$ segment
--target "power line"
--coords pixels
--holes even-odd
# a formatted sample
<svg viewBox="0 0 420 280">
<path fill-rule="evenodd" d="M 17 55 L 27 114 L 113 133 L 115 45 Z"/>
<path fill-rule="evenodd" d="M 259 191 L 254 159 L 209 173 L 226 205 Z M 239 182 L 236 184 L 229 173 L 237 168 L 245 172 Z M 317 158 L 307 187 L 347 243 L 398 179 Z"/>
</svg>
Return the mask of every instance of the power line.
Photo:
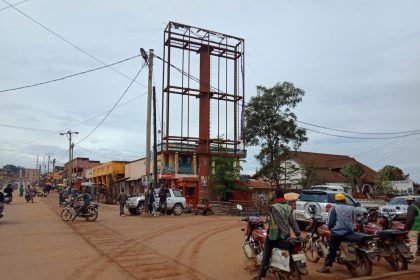
<svg viewBox="0 0 420 280">
<path fill-rule="evenodd" d="M 124 155 L 118 154 L 120 155 L 115 155 L 113 156 L 112 154 L 106 153 L 106 155 L 104 156 L 105 153 L 103 153 L 86 148 L 76 144 L 74 145 L 85 151 L 89 153 L 90 154 L 95 153 L 93 154 L 98 154 L 102 157 L 110 159 L 117 157 L 121 157 L 121 156 L 129 158 L 139 158 L 139 156 L 137 155 Z"/>
<path fill-rule="evenodd" d="M 79 47 L 52 30 L 22 11 L 18 9 L 9 3 L 5 0 L 1 0 L 12 8 L 40 26 L 49 32 L 62 40 L 67 43 L 67 44 L 80 51 L 91 58 L 104 65 L 106 65 L 106 63 L 89 53 Z M 113 71 L 123 76 L 128 79 L 132 80 L 132 78 L 128 76 L 114 68 L 110 67 Z M 139 82 L 135 82 L 144 87 L 148 87 L 143 84 Z"/>
<path fill-rule="evenodd" d="M 301 121 L 296 120 L 296 122 L 311 126 L 325 129 L 333 131 L 348 133 L 353 134 L 372 135 L 390 135 L 413 133 L 420 132 L 420 129 L 406 131 L 396 132 L 358 132 L 345 130 L 341 130 L 327 127 L 309 123 Z"/>
<path fill-rule="evenodd" d="M 25 2 L 26 2 L 30 0 L 26 0 L 13 4 L 13 6 L 16 6 Z M 11 8 L 11 6 L 6 6 L 8 7 L 1 8 L 0 11 L 1 11 Z"/>
<path fill-rule="evenodd" d="M 373 132 L 369 133 L 365 132 L 361 132 L 342 130 L 327 127 L 296 120 L 296 122 L 316 127 L 334 131 L 354 134 L 367 135 L 394 135 L 405 134 L 400 136 L 390 137 L 362 137 L 352 136 L 338 135 L 329 133 L 321 132 L 316 130 L 305 128 L 306 130 L 330 136 L 337 137 L 355 139 L 367 139 L 371 140 L 378 139 L 393 139 L 411 136 L 415 135 L 420 133 L 420 129 L 406 131 L 396 132 Z M 202 80 L 192 75 L 187 73 L 181 69 L 170 63 L 169 63 L 157 55 L 154 55 L 164 63 L 166 63 L 181 73 L 181 74 L 186 76 L 200 84 Z M 219 91 L 210 85 L 211 84 L 206 83 L 209 87 L 215 91 Z M 245 101 L 243 105 L 248 105 Z"/>
<path fill-rule="evenodd" d="M 49 132 L 56 133 L 60 131 L 47 130 L 41 129 L 37 129 L 33 128 L 23 127 L 11 125 L 4 124 L 0 124 L 0 126 L 5 127 L 17 129 L 26 130 L 36 131 L 45 132 Z"/>
<path fill-rule="evenodd" d="M 137 56 L 130 57 L 116 62 L 111 64 L 96 68 L 74 74 L 68 75 L 60 78 L 54 79 L 47 81 L 24 86 L 9 89 L 1 90 L 0 89 L 0 93 L 19 90 L 27 88 L 29 88 L 42 85 L 51 83 L 67 79 L 73 77 L 85 74 L 99 70 L 115 65 L 131 60 L 140 56 L 141 55 L 135 55 Z"/>
<path fill-rule="evenodd" d="M 85 137 L 76 144 L 79 144 L 89 137 L 105 120 L 111 113 L 116 107 L 121 100 L 130 88 L 140 73 L 144 68 L 146 65 L 144 62 L 142 66 L 140 69 L 129 85 L 113 106 L 109 112 L 106 115 L 92 131 Z"/>
<path fill-rule="evenodd" d="M 407 137 L 420 134 L 420 131 L 413 133 L 403 135 L 388 137 L 366 137 L 350 136 L 340 135 L 323 132 L 307 128 L 301 127 L 303 129 L 313 132 L 329 136 L 344 138 L 353 139 L 373 140 L 379 140 L 394 139 Z"/>
<path fill-rule="evenodd" d="M 225 93 L 220 91 L 216 88 L 212 86 L 209 83 L 205 82 L 200 82 L 202 81 L 198 78 L 188 73 L 187 73 L 178 67 L 170 63 L 169 63 L 163 59 L 159 56 L 157 55 L 153 55 L 157 58 L 160 59 L 163 63 L 167 63 L 168 64 L 173 68 L 175 69 L 183 75 L 186 76 L 199 84 L 203 83 L 204 84 L 208 86 L 214 91 L 220 93 L 225 94 Z"/>
</svg>

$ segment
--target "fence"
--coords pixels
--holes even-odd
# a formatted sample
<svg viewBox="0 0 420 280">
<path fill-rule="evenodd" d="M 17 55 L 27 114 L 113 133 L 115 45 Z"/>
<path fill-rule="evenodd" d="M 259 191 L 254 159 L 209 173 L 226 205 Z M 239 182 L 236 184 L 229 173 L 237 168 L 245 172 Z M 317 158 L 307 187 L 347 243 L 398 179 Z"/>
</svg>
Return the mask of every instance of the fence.
<svg viewBox="0 0 420 280">
<path fill-rule="evenodd" d="M 233 200 L 229 202 L 211 201 L 210 203 L 212 207 L 212 213 L 216 215 L 240 215 L 244 216 L 259 215 L 268 215 L 269 201 L 267 200 L 261 201 L 263 200 L 253 201 L 245 201 Z M 242 206 L 241 212 L 237 207 L 238 204 Z"/>
</svg>

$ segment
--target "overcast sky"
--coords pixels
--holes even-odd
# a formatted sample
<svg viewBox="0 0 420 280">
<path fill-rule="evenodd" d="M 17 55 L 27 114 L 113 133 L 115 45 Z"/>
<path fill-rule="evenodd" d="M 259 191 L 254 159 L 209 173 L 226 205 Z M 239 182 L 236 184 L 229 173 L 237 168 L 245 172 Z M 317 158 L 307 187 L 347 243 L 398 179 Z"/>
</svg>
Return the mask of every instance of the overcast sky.
<svg viewBox="0 0 420 280">
<path fill-rule="evenodd" d="M 420 182 L 420 36 L 420 1 L 214 1 L 141 1 L 137 0 L 115 1 L 86 1 L 0 0 L 0 91 L 59 78 L 102 66 L 98 60 L 108 64 L 139 54 L 139 48 L 154 49 L 156 54 L 163 56 L 163 31 L 169 20 L 225 33 L 245 39 L 246 59 L 246 101 L 256 93 L 256 85 L 273 86 L 276 82 L 290 81 L 307 92 L 303 100 L 296 109 L 298 120 L 325 127 L 356 132 L 383 133 L 419 130 L 414 135 L 393 139 L 356 139 L 330 136 L 308 131 L 309 141 L 303 145 L 302 151 L 348 155 L 376 170 L 388 164 L 398 166 L 416 182 Z M 80 133 L 73 138 L 76 144 L 74 155 L 104 162 L 112 160 L 133 160 L 145 156 L 145 126 L 147 70 L 143 70 L 118 107 L 88 138 L 77 144 L 93 130 L 130 84 L 130 80 L 108 68 L 57 82 L 25 89 L 0 93 L 0 165 L 13 164 L 35 169 L 38 154 L 41 163 L 48 152 L 62 166 L 67 160 L 68 139 L 58 134 L 70 129 Z M 133 78 L 142 66 L 142 59 L 136 58 L 115 66 L 118 71 Z M 350 134 L 301 124 L 302 126 L 325 133 L 356 137 L 387 138 L 404 134 Z M 258 148 L 252 147 L 249 151 L 243 173 L 252 174 L 259 166 L 254 156 Z M 157 92 L 161 91 L 161 61 L 155 61 Z M 8 8 L 6 1 L 10 4 L 22 2 L 14 8 Z M 32 130 L 14 128 L 10 126 L 36 129 Z"/>
</svg>

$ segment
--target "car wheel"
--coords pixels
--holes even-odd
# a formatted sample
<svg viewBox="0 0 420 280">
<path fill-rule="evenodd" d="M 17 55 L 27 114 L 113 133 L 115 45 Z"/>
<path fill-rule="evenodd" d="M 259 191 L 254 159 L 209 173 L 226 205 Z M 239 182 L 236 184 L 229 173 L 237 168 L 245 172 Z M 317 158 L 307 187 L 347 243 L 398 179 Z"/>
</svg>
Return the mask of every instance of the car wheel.
<svg viewBox="0 0 420 280">
<path fill-rule="evenodd" d="M 175 204 L 172 210 L 173 214 L 176 216 L 178 216 L 182 214 L 183 210 L 183 206 L 179 204 Z"/>
<path fill-rule="evenodd" d="M 137 208 L 135 208 L 138 214 L 136 215 L 139 215 L 143 213 L 144 213 L 144 203 L 139 203 L 139 204 Z"/>
<path fill-rule="evenodd" d="M 138 210 L 138 208 L 130 208 L 128 209 L 130 213 L 130 214 L 135 215 L 139 215 Z"/>
</svg>

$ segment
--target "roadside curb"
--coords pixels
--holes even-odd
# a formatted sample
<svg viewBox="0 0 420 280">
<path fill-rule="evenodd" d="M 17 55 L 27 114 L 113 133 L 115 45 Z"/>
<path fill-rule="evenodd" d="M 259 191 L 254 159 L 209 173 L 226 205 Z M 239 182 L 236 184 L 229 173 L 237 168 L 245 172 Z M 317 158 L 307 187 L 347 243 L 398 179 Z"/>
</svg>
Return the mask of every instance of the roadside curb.
<svg viewBox="0 0 420 280">
<path fill-rule="evenodd" d="M 411 276 L 410 279 L 420 279 L 420 269 L 411 269 L 413 270 L 408 269 L 410 270 L 387 273 L 375 276 L 368 276 L 356 278 L 352 278 L 348 280 L 369 280 L 386 279 L 390 279 L 394 278 L 398 279 L 402 277 L 407 277 Z"/>
</svg>

